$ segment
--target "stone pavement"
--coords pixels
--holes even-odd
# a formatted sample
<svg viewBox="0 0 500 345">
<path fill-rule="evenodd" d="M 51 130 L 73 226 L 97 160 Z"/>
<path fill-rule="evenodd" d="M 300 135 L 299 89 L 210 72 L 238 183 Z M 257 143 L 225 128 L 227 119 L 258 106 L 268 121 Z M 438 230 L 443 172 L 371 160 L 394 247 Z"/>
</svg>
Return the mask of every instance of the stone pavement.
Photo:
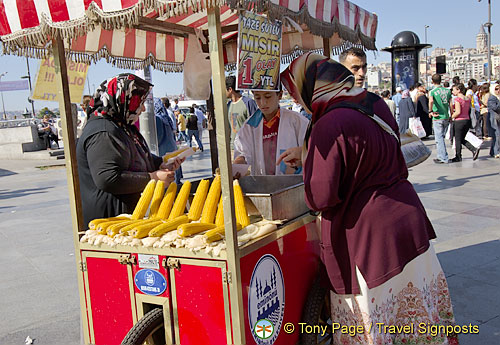
<svg viewBox="0 0 500 345">
<path fill-rule="evenodd" d="M 3 316 L 0 320 L 0 344 L 5 345 L 23 344 L 27 336 L 35 339 L 35 344 L 64 345 L 79 344 L 79 303 L 76 277 L 77 273 L 71 229 L 65 168 L 56 166 L 41 169 L 36 166 L 62 163 L 55 161 L 14 161 L 2 160 L 0 166 L 0 305 Z M 472 162 L 468 152 L 464 152 L 464 162 L 438 166 L 431 161 L 433 157 L 410 171 L 410 179 L 419 194 L 438 235 L 434 245 L 447 277 L 458 324 L 479 324 L 480 334 L 460 337 L 461 345 L 500 345 L 500 160 L 487 158 L 485 149 L 476 162 Z M 206 135 L 203 141 L 207 143 L 205 152 L 192 158 L 183 165 L 185 178 L 197 179 L 210 174 L 210 155 Z M 427 141 L 428 145 L 434 150 L 434 143 Z"/>
</svg>

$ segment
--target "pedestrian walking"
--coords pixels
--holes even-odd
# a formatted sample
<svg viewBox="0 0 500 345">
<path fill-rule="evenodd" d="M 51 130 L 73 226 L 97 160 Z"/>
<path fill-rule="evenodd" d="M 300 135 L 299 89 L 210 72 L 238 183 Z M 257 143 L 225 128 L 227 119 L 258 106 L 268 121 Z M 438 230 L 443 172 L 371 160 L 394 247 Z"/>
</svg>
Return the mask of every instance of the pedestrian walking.
<svg viewBox="0 0 500 345">
<path fill-rule="evenodd" d="M 398 121 L 399 117 L 399 104 L 402 98 L 402 88 L 398 86 L 395 90 L 396 92 L 396 94 L 392 96 L 392 100 L 393 100 L 396 106 L 396 121 Z"/>
<path fill-rule="evenodd" d="M 425 138 L 426 138 L 432 134 L 432 121 L 429 116 L 429 99 L 427 95 L 427 91 L 423 85 L 421 85 L 416 96 L 416 116 L 419 118 L 426 133 Z"/>
<path fill-rule="evenodd" d="M 319 54 L 307 53 L 293 61 L 281 75 L 281 80 L 292 96 L 300 101 L 306 109 L 312 110 L 311 126 L 306 135 L 304 168 L 305 199 L 310 209 L 322 212 L 321 227 L 321 256 L 330 285 L 331 317 L 335 322 L 363 325 L 387 322 L 398 325 L 429 320 L 438 325 L 454 325 L 453 310 L 445 276 L 430 240 L 437 236 L 412 185 L 407 179 L 408 173 L 398 139 L 398 126 L 384 101 L 374 94 L 354 86 L 354 76 L 340 64 Z M 346 337 L 340 332 L 333 332 L 333 344 L 399 344 L 410 343 L 457 344 L 456 338 L 438 335 L 434 337 L 414 331 L 410 334 L 379 332 L 376 328 L 366 327 L 354 337 Z"/>
<path fill-rule="evenodd" d="M 462 144 L 466 146 L 473 154 L 473 160 L 477 160 L 480 150 L 479 148 L 476 149 L 472 144 L 465 140 L 467 133 L 471 127 L 470 114 L 471 103 L 470 99 L 465 96 L 466 90 L 465 86 L 461 83 L 452 86 L 452 90 L 453 96 L 455 96 L 453 105 L 452 122 L 455 146 L 455 157 L 450 162 L 462 162 Z"/>
<path fill-rule="evenodd" d="M 197 143 L 199 149 L 203 152 L 203 146 L 201 141 L 199 137 L 198 124 L 198 119 L 195 113 L 194 112 L 194 108 L 190 107 L 189 111 L 189 115 L 187 121 L 187 125 L 186 125 L 189 144 L 190 147 L 192 147 L 192 139 L 194 135 L 194 137 Z"/>
<path fill-rule="evenodd" d="M 168 99 L 164 99 L 154 98 L 154 106 L 156 125 L 158 144 L 158 149 L 160 156 L 164 156 L 166 154 L 177 150 L 177 145 L 175 137 L 175 122 L 172 121 L 172 117 L 170 113 L 170 103 Z M 175 182 L 180 185 L 183 177 L 182 168 L 180 167 L 175 172 Z"/>
<path fill-rule="evenodd" d="M 471 102 L 471 125 L 474 132 L 477 137 L 483 139 L 483 130 L 482 132 L 483 120 L 480 111 L 480 104 L 478 96 L 477 96 L 479 88 L 476 79 L 470 79 L 468 83 L 467 91 L 466 93 L 466 97 L 470 98 Z"/>
<path fill-rule="evenodd" d="M 395 102 L 391 99 L 390 98 L 390 91 L 388 90 L 384 90 L 381 95 L 389 108 L 389 109 L 394 117 L 395 117 L 396 113 L 396 107 Z"/>
<path fill-rule="evenodd" d="M 433 161 L 438 164 L 448 163 L 448 155 L 445 143 L 445 136 L 449 126 L 450 110 L 451 91 L 441 85 L 441 75 L 435 73 L 432 77 L 433 85 L 434 87 L 430 93 L 429 102 L 429 109 L 432 111 L 428 114 L 433 120 L 433 127 L 437 150 L 437 158 Z"/>
<path fill-rule="evenodd" d="M 488 108 L 487 104 L 490 96 L 490 83 L 485 83 L 480 86 L 479 94 L 478 96 L 480 104 L 480 114 L 482 118 L 482 125 L 483 139 L 487 141 L 491 140 L 491 127 Z"/>
<path fill-rule="evenodd" d="M 410 91 L 405 89 L 402 93 L 402 99 L 399 105 L 399 119 L 398 123 L 399 129 L 400 134 L 405 134 L 409 129 L 409 124 L 410 118 L 416 117 L 416 110 L 415 105 L 410 95 Z"/>
<path fill-rule="evenodd" d="M 491 125 L 493 133 L 490 151 L 490 156 L 497 158 L 500 158 L 500 85 L 498 82 L 494 89 L 494 94 L 490 95 L 489 99 L 487 104 L 490 117 Z"/>
</svg>

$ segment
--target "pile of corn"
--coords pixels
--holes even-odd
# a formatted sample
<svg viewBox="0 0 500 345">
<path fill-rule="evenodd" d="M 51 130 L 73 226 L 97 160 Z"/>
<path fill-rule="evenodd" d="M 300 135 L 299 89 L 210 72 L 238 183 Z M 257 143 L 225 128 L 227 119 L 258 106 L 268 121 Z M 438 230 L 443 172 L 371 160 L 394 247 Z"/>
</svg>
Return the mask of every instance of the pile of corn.
<svg viewBox="0 0 500 345">
<path fill-rule="evenodd" d="M 139 245 L 159 247 L 167 246 L 186 247 L 200 247 L 210 245 L 225 238 L 225 231 L 222 204 L 220 175 L 216 175 L 211 185 L 209 180 L 201 180 L 198 186 L 188 212 L 185 211 L 192 184 L 188 181 L 183 184 L 178 194 L 176 183 L 171 183 L 165 193 L 164 182 L 151 180 L 145 188 L 132 214 L 108 218 L 96 219 L 89 223 L 89 229 L 80 241 L 96 245 L 104 243 L 114 246 L 118 244 L 135 246 Z M 233 182 L 236 218 L 238 230 L 244 228 L 250 224 L 250 219 L 247 213 L 241 188 L 237 180 Z M 198 235 L 195 239 L 192 235 Z"/>
</svg>

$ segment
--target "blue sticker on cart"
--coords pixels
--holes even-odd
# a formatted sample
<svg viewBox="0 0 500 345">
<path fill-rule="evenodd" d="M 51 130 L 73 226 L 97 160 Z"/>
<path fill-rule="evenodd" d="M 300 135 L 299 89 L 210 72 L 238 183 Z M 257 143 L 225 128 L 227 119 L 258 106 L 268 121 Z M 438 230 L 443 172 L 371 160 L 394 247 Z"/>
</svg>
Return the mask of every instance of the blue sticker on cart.
<svg viewBox="0 0 500 345">
<path fill-rule="evenodd" d="M 150 295 L 159 295 L 163 293 L 166 289 L 167 284 L 165 277 L 157 271 L 149 269 L 143 269 L 138 271 L 135 275 L 134 280 L 136 286 L 139 290 L 145 294 Z"/>
</svg>

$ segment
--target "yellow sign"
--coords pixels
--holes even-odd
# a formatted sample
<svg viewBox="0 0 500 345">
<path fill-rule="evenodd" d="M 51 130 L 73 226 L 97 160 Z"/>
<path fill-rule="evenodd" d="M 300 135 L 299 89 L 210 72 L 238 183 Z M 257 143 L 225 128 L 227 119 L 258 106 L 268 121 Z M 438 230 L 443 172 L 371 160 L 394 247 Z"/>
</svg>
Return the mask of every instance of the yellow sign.
<svg viewBox="0 0 500 345">
<path fill-rule="evenodd" d="M 35 87 L 32 98 L 37 100 L 54 101 L 58 101 L 57 96 L 58 85 L 56 85 L 55 76 L 54 58 L 50 58 L 48 59 L 43 59 L 40 65 Z M 69 84 L 71 103 L 81 103 L 84 87 L 89 65 L 82 63 L 78 63 L 71 61 L 67 61 L 68 80 Z"/>
<path fill-rule="evenodd" d="M 281 49 L 282 25 L 281 21 L 270 22 L 266 17 L 249 12 L 244 12 L 240 17 L 239 25 L 238 46 L 237 89 L 278 91 L 279 87 L 280 79 L 279 81 Z"/>
</svg>

